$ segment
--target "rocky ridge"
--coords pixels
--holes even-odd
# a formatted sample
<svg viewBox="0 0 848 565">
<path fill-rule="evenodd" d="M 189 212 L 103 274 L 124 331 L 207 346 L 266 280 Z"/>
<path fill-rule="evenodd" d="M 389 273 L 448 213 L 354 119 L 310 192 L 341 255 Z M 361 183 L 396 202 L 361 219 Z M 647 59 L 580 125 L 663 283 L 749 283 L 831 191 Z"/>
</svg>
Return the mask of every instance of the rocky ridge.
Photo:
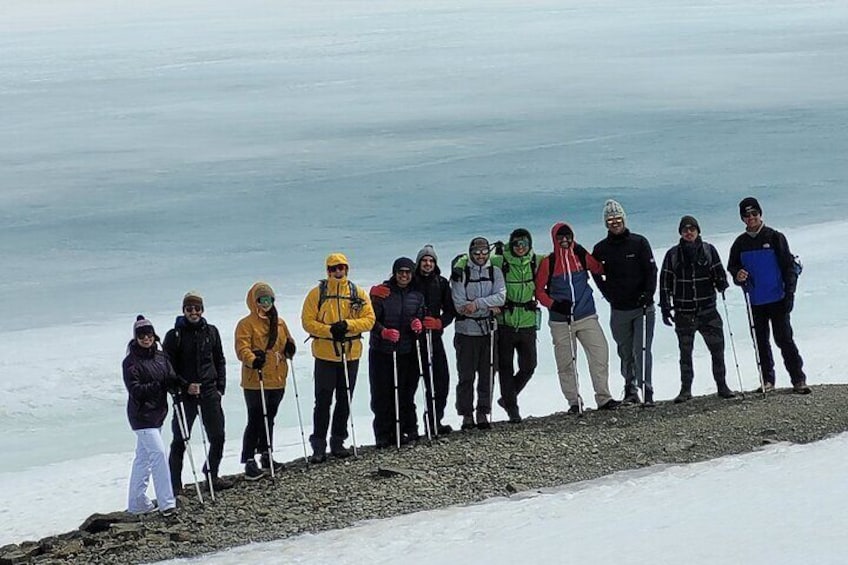
<svg viewBox="0 0 848 565">
<path fill-rule="evenodd" d="M 653 408 L 630 407 L 608 412 L 589 412 L 581 418 L 561 413 L 539 418 L 527 418 L 522 424 L 495 423 L 491 431 L 456 432 L 429 443 L 426 439 L 400 450 L 360 447 L 359 457 L 307 466 L 302 459 L 293 462 L 273 481 L 267 478 L 251 483 L 238 478 L 235 488 L 218 493 L 217 500 L 201 506 L 190 487 L 180 499 L 180 513 L 169 520 L 156 515 L 137 517 L 121 512 L 93 515 L 76 531 L 0 548 L 0 563 L 63 563 L 126 564 L 198 555 L 252 542 L 276 540 L 303 533 L 346 527 L 363 520 L 384 518 L 412 512 L 468 503 L 600 477 L 614 472 L 661 464 L 683 464 L 755 450 L 763 445 L 780 441 L 802 443 L 814 441 L 848 430 L 848 385 L 813 386 L 813 395 L 801 396 L 782 389 L 767 396 L 753 393 L 725 401 L 712 395 L 676 405 L 666 401 Z"/>
</svg>

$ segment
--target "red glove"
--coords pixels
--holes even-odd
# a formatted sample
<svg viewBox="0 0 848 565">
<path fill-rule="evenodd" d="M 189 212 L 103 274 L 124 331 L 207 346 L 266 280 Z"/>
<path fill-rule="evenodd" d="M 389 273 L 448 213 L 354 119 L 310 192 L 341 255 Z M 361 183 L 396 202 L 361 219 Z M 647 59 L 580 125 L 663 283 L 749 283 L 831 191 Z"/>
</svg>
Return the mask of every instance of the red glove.
<svg viewBox="0 0 848 565">
<path fill-rule="evenodd" d="M 417 318 L 414 318 L 411 322 L 410 324 L 410 328 L 416 333 L 420 333 L 422 331 L 423 327 L 421 320 Z"/>
<path fill-rule="evenodd" d="M 387 285 L 381 284 L 372 286 L 370 290 L 370 294 L 372 297 L 384 299 L 389 297 L 391 293 L 391 289 Z"/>
<path fill-rule="evenodd" d="M 400 339 L 400 332 L 395 329 L 384 328 L 380 334 L 381 338 L 385 340 L 393 343 L 397 343 Z"/>
<path fill-rule="evenodd" d="M 428 330 L 442 330 L 443 326 L 441 321 L 439 318 L 429 317 L 429 316 L 424 318 L 423 327 Z"/>
</svg>

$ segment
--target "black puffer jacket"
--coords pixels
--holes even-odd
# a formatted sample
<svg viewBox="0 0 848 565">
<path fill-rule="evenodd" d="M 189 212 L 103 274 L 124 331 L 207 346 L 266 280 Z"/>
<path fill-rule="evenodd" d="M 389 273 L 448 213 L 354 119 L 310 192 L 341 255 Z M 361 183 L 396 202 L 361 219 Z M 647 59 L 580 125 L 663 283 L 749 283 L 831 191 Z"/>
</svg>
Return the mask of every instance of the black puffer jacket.
<svg viewBox="0 0 848 565">
<path fill-rule="evenodd" d="M 169 358 L 184 392 L 190 383 L 201 383 L 201 396 L 206 396 L 216 393 L 224 394 L 226 386 L 226 364 L 220 336 L 216 326 L 208 324 L 203 317 L 197 324 L 191 324 L 183 315 L 176 318 L 175 327 L 167 332 L 163 342 L 163 347 Z"/>
<path fill-rule="evenodd" d="M 424 294 L 414 289 L 412 283 L 405 288 L 399 288 L 394 276 L 389 280 L 382 283 L 392 291 L 387 298 L 372 298 L 372 304 L 376 317 L 376 321 L 370 333 L 370 347 L 385 353 L 390 353 L 395 350 L 400 354 L 412 352 L 417 337 L 410 327 L 413 318 L 423 318 L 424 302 Z M 380 334 L 384 328 L 400 330 L 400 340 L 396 345 L 383 339 Z"/>
<path fill-rule="evenodd" d="M 593 279 L 604 297 L 615 310 L 631 310 L 639 308 L 639 297 L 643 292 L 653 300 L 657 285 L 657 268 L 650 244 L 647 239 L 626 229 L 621 235 L 610 234 L 596 244 L 591 254 L 603 265 L 604 274 L 600 276 L 593 274 Z"/>
<path fill-rule="evenodd" d="M 134 340 L 128 345 L 128 354 L 122 364 L 124 382 L 129 394 L 127 409 L 128 420 L 133 430 L 156 428 L 161 427 L 168 413 L 167 394 L 169 388 L 176 384 L 174 371 L 164 352 L 155 345 L 150 348 L 143 348 Z"/>
<path fill-rule="evenodd" d="M 415 273 L 415 277 L 411 286 L 424 295 L 424 315 L 439 318 L 443 328 L 451 324 L 455 317 L 456 313 L 452 298 L 449 281 L 440 274 L 440 270 L 437 265 L 432 273 L 425 274 L 420 271 L 420 266 Z M 432 333 L 441 335 L 443 331 L 439 330 Z"/>
</svg>

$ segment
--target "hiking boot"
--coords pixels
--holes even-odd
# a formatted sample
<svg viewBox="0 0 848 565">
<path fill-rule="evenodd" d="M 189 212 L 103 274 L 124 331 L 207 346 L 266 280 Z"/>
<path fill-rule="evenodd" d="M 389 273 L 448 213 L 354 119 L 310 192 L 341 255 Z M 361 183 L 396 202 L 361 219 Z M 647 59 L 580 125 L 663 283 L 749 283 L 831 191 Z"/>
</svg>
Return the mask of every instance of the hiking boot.
<svg viewBox="0 0 848 565">
<path fill-rule="evenodd" d="M 476 425 L 473 417 L 469 415 L 464 416 L 462 421 L 461 430 L 468 430 L 475 429 Z"/>
<path fill-rule="evenodd" d="M 637 387 L 633 386 L 626 386 L 624 396 L 621 402 L 624 404 L 640 404 L 640 399 Z"/>
<path fill-rule="evenodd" d="M 483 430 L 487 430 L 491 429 L 491 424 L 488 419 L 488 414 L 477 412 L 476 425 L 477 429 Z"/>
<path fill-rule="evenodd" d="M 377 438 L 375 445 L 376 449 L 385 449 L 393 446 L 396 444 L 392 438 L 381 437 L 383 438 Z"/>
<path fill-rule="evenodd" d="M 508 410 L 507 411 L 509 418 L 509 422 L 515 424 L 522 422 L 522 418 L 520 414 L 519 410 L 517 406 L 516 406 Z"/>
<path fill-rule="evenodd" d="M 621 406 L 621 402 L 614 399 L 611 399 L 599 406 L 598 405 L 598 410 L 614 410 Z"/>
<path fill-rule="evenodd" d="M 309 463 L 314 464 L 319 464 L 325 462 L 327 459 L 326 451 L 322 450 L 314 450 L 313 453 L 309 459 Z M 379 449 L 379 444 L 378 447 Z"/>
<path fill-rule="evenodd" d="M 417 431 L 413 432 L 407 433 L 402 433 L 401 438 L 401 445 L 405 445 L 419 440 L 420 436 Z"/>
<path fill-rule="evenodd" d="M 811 388 L 807 385 L 805 380 L 801 380 L 793 384 L 793 393 L 798 394 L 806 395 L 812 393 Z"/>
<path fill-rule="evenodd" d="M 254 481 L 262 478 L 266 474 L 261 470 L 260 470 L 255 460 L 251 459 L 245 463 L 244 478 L 249 481 Z"/>
<path fill-rule="evenodd" d="M 343 441 L 339 440 L 331 439 L 330 446 L 330 452 L 333 457 L 340 458 L 346 458 L 352 455 L 351 451 L 343 445 Z"/>
<path fill-rule="evenodd" d="M 691 384 L 683 384 L 679 393 L 677 397 L 674 398 L 673 402 L 679 404 L 687 401 L 692 399 L 691 388 Z"/>
<path fill-rule="evenodd" d="M 270 471 L 270 464 L 271 460 L 267 454 L 263 454 L 260 459 L 261 461 L 261 466 L 264 471 Z M 273 469 L 275 474 L 285 470 L 286 468 L 285 464 L 275 461 L 273 461 L 274 468 Z"/>
<path fill-rule="evenodd" d="M 579 415 L 580 413 L 580 408 L 578 404 L 575 404 L 570 406 L 567 412 L 568 414 L 575 415 Z"/>
<path fill-rule="evenodd" d="M 453 430 L 453 428 L 449 425 L 438 423 L 436 427 L 436 429 L 439 435 L 446 435 L 450 434 Z"/>
<path fill-rule="evenodd" d="M 718 396 L 724 399 L 728 399 L 736 397 L 735 393 L 725 384 L 723 383 L 718 385 L 717 392 Z"/>
<path fill-rule="evenodd" d="M 764 390 L 762 386 L 757 388 L 755 392 L 760 393 L 766 392 L 765 393 L 771 392 L 775 390 L 775 386 L 774 383 L 769 382 L 765 382 L 764 385 L 765 389 Z"/>
<path fill-rule="evenodd" d="M 653 396 L 653 391 L 652 387 L 646 386 L 644 395 L 644 399 L 643 406 L 646 407 L 652 407 L 656 406 Z"/>
<path fill-rule="evenodd" d="M 163 509 L 161 512 L 161 516 L 164 518 L 172 518 L 176 517 L 177 513 L 177 508 L 175 507 L 170 507 L 172 508 Z"/>
<path fill-rule="evenodd" d="M 213 473 L 211 483 L 213 488 L 215 492 L 226 490 L 234 487 L 235 483 L 233 479 L 225 477 L 220 477 L 214 474 Z"/>
</svg>

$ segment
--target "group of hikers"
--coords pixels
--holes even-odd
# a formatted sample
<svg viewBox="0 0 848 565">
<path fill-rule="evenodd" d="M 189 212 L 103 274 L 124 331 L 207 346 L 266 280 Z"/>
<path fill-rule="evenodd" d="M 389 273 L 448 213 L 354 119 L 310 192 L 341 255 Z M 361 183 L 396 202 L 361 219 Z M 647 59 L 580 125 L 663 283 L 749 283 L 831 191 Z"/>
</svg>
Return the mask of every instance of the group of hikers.
<svg viewBox="0 0 848 565">
<path fill-rule="evenodd" d="M 341 459 L 353 455 L 346 445 L 350 428 L 354 455 L 357 447 L 350 407 L 363 351 L 362 334 L 369 331 L 368 364 L 373 430 L 378 450 L 420 439 L 415 399 L 421 379 L 424 383 L 424 430 L 429 438 L 454 431 L 444 421 L 450 378 L 442 331 L 453 322 L 457 377 L 455 407 L 463 429 L 490 429 L 496 374 L 500 392 L 497 402 L 512 423 L 522 422 L 518 399 L 535 372 L 542 308 L 547 310 L 559 383 L 572 415 L 584 413 L 576 366 L 578 342 L 585 354 L 597 409 L 614 410 L 624 403 L 654 407 L 651 354 L 658 282 L 662 323 L 673 326 L 678 339 L 681 387 L 675 404 L 692 399 L 694 336 L 700 332 L 710 352 L 718 396 L 726 399 L 736 396 L 726 382 L 724 330 L 716 299 L 729 287 L 727 273 L 744 292 L 763 394 L 775 388 L 775 373 L 770 337 L 772 331 L 796 394 L 810 394 L 790 322 L 799 268 L 783 234 L 763 224 L 760 202 L 749 196 L 738 204 L 745 231 L 732 243 L 726 271 L 715 247 L 703 240 L 698 219 L 688 215 L 679 220 L 679 243 L 668 250 L 658 271 L 648 239 L 629 230 L 625 210 L 615 199 L 604 203 L 603 220 L 608 234 L 589 251 L 577 242 L 571 225 L 559 222 L 551 228 L 552 254 L 536 254 L 530 232 L 515 228 L 505 245 L 475 236 L 466 252 L 451 261 L 449 277 L 443 276 L 435 249 L 426 244 L 414 258 L 396 258 L 389 278 L 365 291 L 349 280 L 350 263 L 343 253 L 331 253 L 326 259 L 326 277 L 310 290 L 303 303 L 300 323 L 312 342 L 314 397 L 310 464 L 323 463 L 329 455 Z M 224 444 L 224 415 L 220 400 L 226 389 L 226 366 L 220 334 L 204 317 L 203 296 L 193 291 L 183 297 L 182 314 L 160 344 L 151 321 L 138 315 L 122 371 L 129 395 L 127 414 L 138 441 L 129 486 L 128 512 L 173 514 L 182 485 L 183 459 L 194 422 L 199 416 L 206 458 L 202 470 L 210 493 L 232 487 L 233 480 L 218 475 Z M 234 340 L 247 412 L 241 455 L 245 480 L 255 480 L 285 468 L 272 457 L 274 423 L 297 347 L 288 326 L 275 307 L 275 291 L 265 282 L 256 282 L 245 297 L 249 314 L 237 323 Z M 609 389 L 609 347 L 596 310 L 590 278 L 611 306 L 610 329 L 617 349 L 624 386 L 623 400 L 614 399 Z M 168 394 L 173 396 L 172 442 L 167 452 L 160 431 L 168 413 Z M 151 475 L 159 505 L 154 505 L 145 494 Z"/>
</svg>

